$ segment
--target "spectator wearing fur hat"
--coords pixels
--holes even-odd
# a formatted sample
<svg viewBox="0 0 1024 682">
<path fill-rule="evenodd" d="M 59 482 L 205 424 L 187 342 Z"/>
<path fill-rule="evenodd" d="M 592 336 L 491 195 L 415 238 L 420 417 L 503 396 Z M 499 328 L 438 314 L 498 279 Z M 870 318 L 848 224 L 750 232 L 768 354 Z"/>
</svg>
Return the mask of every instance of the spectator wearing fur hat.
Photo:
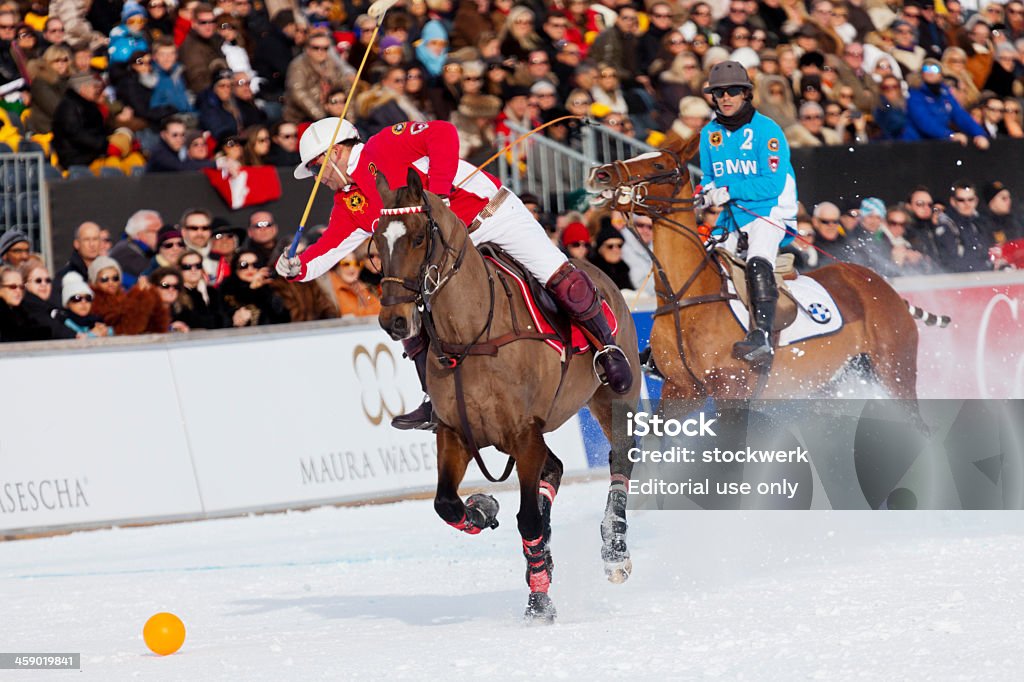
<svg viewBox="0 0 1024 682">
<path fill-rule="evenodd" d="M 177 267 L 180 258 L 186 249 L 181 231 L 174 225 L 165 225 L 158 231 L 156 251 L 147 273 L 160 268 Z"/>
<path fill-rule="evenodd" d="M 775 121 L 784 130 L 797 122 L 797 111 L 792 96 L 791 86 L 788 80 L 780 75 L 766 75 L 756 81 L 754 97 L 754 104 L 759 112 Z"/>
<path fill-rule="evenodd" d="M 476 165 L 490 157 L 496 150 L 496 124 L 495 120 L 502 108 L 502 101 L 496 96 L 480 94 L 465 94 L 461 99 L 457 110 L 451 114 L 450 122 L 456 127 L 459 139 L 459 157 Z"/>
<path fill-rule="evenodd" d="M 366 138 L 402 122 L 422 122 L 426 120 L 425 115 L 417 109 L 405 95 L 406 71 L 402 66 L 394 66 L 387 69 L 381 81 L 357 97 L 355 103 L 356 126 Z"/>
<path fill-rule="evenodd" d="M 100 317 L 92 312 L 94 297 L 94 292 L 86 283 L 76 271 L 66 274 L 62 284 L 63 292 L 61 301 L 63 307 L 60 317 L 61 325 L 68 336 L 62 336 L 58 338 L 97 338 L 111 336 L 115 333 L 113 328 L 106 325 Z"/>
<path fill-rule="evenodd" d="M 98 316 L 109 326 L 113 327 L 117 335 L 135 335 L 147 333 L 164 333 L 169 329 L 170 319 L 162 304 L 158 293 L 146 280 L 142 280 L 128 291 L 122 289 L 123 272 L 117 261 L 107 256 L 102 256 L 93 261 L 89 268 L 89 278 L 94 298 L 92 312 Z"/>
<path fill-rule="evenodd" d="M 786 137 L 792 148 L 826 146 L 832 146 L 841 144 L 842 140 L 838 133 L 824 124 L 824 110 L 819 103 L 811 101 L 807 101 L 800 105 L 798 122 L 785 130 Z"/>
</svg>

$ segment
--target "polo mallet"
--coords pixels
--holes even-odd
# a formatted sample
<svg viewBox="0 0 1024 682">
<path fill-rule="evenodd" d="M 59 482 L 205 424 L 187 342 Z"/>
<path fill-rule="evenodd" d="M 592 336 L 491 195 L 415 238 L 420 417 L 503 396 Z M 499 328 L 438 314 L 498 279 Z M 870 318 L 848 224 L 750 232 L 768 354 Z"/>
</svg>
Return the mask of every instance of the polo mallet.
<svg viewBox="0 0 1024 682">
<path fill-rule="evenodd" d="M 368 14 L 376 20 L 376 24 L 346 99 L 342 113 L 335 128 L 325 154 L 329 154 L 336 142 L 342 123 L 345 119 L 356 87 L 358 83 L 387 11 L 395 4 L 398 0 L 376 0 L 368 10 Z M 288 251 L 288 257 L 292 259 L 295 255 L 325 170 L 327 166 L 326 162 L 321 164 L 297 230 Z"/>
</svg>

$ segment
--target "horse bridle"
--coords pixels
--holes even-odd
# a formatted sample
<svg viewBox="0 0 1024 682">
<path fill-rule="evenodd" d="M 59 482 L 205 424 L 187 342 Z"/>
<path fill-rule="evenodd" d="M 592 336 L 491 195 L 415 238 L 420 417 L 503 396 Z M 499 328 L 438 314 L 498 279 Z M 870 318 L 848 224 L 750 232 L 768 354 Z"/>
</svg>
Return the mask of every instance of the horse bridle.
<svg viewBox="0 0 1024 682">
<path fill-rule="evenodd" d="M 422 213 L 426 215 L 428 238 L 427 251 L 416 278 L 404 278 L 392 276 L 383 276 L 380 283 L 397 283 L 411 293 L 403 295 L 382 297 L 381 303 L 384 307 L 406 303 L 412 303 L 429 309 L 430 299 L 440 291 L 460 269 L 465 256 L 468 238 L 457 251 L 446 239 L 433 216 L 428 201 L 420 205 L 408 207 L 388 208 L 381 209 L 380 217 L 397 217 L 411 214 Z M 437 263 L 433 262 L 439 243 L 442 254 Z M 449 259 L 453 256 L 455 260 L 448 265 Z"/>
<path fill-rule="evenodd" d="M 677 350 L 685 368 L 696 384 L 703 386 L 703 382 L 695 374 L 687 361 L 683 345 L 681 318 L 681 308 L 729 300 L 737 297 L 728 292 L 724 278 L 719 293 L 693 296 L 684 295 L 707 267 L 717 268 L 717 262 L 712 254 L 713 248 L 720 240 L 711 240 L 706 244 L 704 238 L 696 230 L 670 217 L 679 212 L 695 212 L 696 198 L 676 198 L 677 193 L 690 181 L 689 173 L 685 170 L 685 162 L 673 150 L 663 149 L 659 151 L 671 155 L 676 167 L 670 171 L 646 175 L 632 174 L 625 161 L 615 160 L 612 165 L 616 172 L 616 183 L 612 201 L 621 206 L 629 205 L 629 218 L 636 214 L 636 208 L 640 208 L 655 222 L 662 222 L 671 230 L 695 242 L 702 252 L 703 259 L 678 290 L 673 291 L 668 275 L 653 251 L 640 237 L 631 220 L 628 227 L 650 256 L 661 290 L 660 297 L 666 301 L 654 310 L 653 317 L 671 313 L 675 323 Z M 672 196 L 650 196 L 647 185 L 663 183 L 667 180 L 673 181 Z"/>
</svg>

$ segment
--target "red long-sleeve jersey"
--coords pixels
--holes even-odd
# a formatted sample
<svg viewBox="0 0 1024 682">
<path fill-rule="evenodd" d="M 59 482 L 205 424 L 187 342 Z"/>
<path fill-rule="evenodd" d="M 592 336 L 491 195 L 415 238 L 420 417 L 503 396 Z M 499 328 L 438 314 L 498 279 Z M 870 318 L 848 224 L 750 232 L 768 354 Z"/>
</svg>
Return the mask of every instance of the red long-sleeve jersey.
<svg viewBox="0 0 1024 682">
<path fill-rule="evenodd" d="M 459 143 L 456 128 L 447 121 L 431 121 L 423 123 L 400 123 L 375 135 L 364 144 L 353 147 L 349 160 L 347 171 L 353 182 L 335 193 L 334 206 L 327 229 L 321 238 L 301 254 L 302 270 L 299 280 L 306 281 L 314 279 L 327 271 L 369 237 L 376 228 L 383 202 L 376 188 L 376 174 L 383 173 L 393 190 L 406 185 L 408 168 L 416 168 L 427 190 L 450 198 L 450 208 L 468 226 L 501 186 L 494 176 L 482 171 L 473 176 L 464 186 L 454 188 L 477 169 L 458 157 Z"/>
</svg>

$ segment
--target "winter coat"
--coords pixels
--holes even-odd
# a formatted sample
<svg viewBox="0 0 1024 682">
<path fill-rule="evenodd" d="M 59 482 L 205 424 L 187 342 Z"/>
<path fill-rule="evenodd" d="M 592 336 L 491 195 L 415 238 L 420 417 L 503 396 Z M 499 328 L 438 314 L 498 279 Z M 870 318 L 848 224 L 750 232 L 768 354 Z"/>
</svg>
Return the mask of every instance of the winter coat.
<svg viewBox="0 0 1024 682">
<path fill-rule="evenodd" d="M 269 97 L 279 95 L 284 92 L 286 74 L 292 61 L 295 57 L 294 50 L 294 42 L 276 26 L 272 26 L 265 33 L 258 36 L 256 40 L 252 64 L 257 73 L 264 81 L 260 88 L 261 96 Z"/>
<path fill-rule="evenodd" d="M 53 293 L 50 300 L 55 301 L 62 301 L 62 288 L 64 276 L 71 272 L 76 272 L 81 276 L 83 281 L 89 281 L 88 268 L 83 259 L 77 251 L 73 251 L 69 261 L 55 274 L 52 287 Z"/>
<path fill-rule="evenodd" d="M 105 154 L 107 147 L 107 133 L 102 112 L 96 104 L 83 98 L 74 90 L 69 88 L 55 111 L 53 118 L 53 136 L 52 147 L 58 157 L 60 165 L 66 169 L 73 165 L 88 165 Z"/>
<path fill-rule="evenodd" d="M 109 326 L 114 328 L 116 335 L 136 335 L 150 333 L 165 333 L 169 330 L 170 320 L 169 313 L 162 303 L 158 292 L 151 286 L 144 289 L 136 286 L 127 292 L 119 289 L 113 296 L 97 289 L 94 294 L 93 314 L 97 315 Z"/>
<path fill-rule="evenodd" d="M 365 135 L 363 139 L 367 139 L 379 132 L 396 124 L 408 121 L 422 121 L 426 118 L 419 112 L 405 109 L 401 106 L 398 93 L 380 86 L 375 86 L 358 97 L 355 103 L 357 128 Z M 408 103 L 409 108 L 412 109 L 412 104 Z M 410 113 L 419 115 L 412 117 Z"/>
<path fill-rule="evenodd" d="M 51 330 L 48 325 L 42 325 L 32 321 L 22 305 L 13 308 L 0 298 L 0 342 L 11 342 L 53 339 Z"/>
<path fill-rule="evenodd" d="M 116 84 L 117 97 L 123 104 L 132 108 L 136 116 L 141 118 L 152 124 L 158 124 L 166 117 L 177 113 L 177 109 L 168 105 L 152 107 L 153 90 L 142 83 L 138 75 L 132 71 L 128 71 Z"/>
<path fill-rule="evenodd" d="M 121 64 L 126 63 L 131 55 L 137 51 L 149 51 L 148 39 L 144 33 L 137 33 L 132 31 L 123 23 L 113 28 L 110 34 L 109 53 L 109 59 L 112 64 Z"/>
<path fill-rule="evenodd" d="M 193 112 L 194 108 L 189 99 L 184 78 L 184 67 L 180 64 L 175 64 L 169 72 L 162 69 L 153 62 L 153 72 L 157 77 L 157 83 L 153 89 L 149 105 L 154 108 L 168 106 L 179 112 Z"/>
<path fill-rule="evenodd" d="M 127 289 L 132 288 L 138 279 L 139 275 L 147 270 L 154 253 L 148 246 L 127 236 L 113 246 L 108 255 L 119 263 L 122 270 L 122 286 Z"/>
<path fill-rule="evenodd" d="M 269 284 L 282 300 L 289 313 L 291 322 L 302 322 L 336 318 L 340 316 L 338 308 L 319 281 L 305 282 L 294 282 L 283 279 L 274 279 Z"/>
<path fill-rule="evenodd" d="M 984 131 L 954 98 L 947 86 L 942 85 L 937 96 L 925 84 L 910 91 L 907 106 L 907 124 L 904 130 L 902 139 L 907 140 L 936 139 L 947 139 L 956 130 L 964 133 L 969 137 L 986 136 Z"/>
<path fill-rule="evenodd" d="M 226 108 L 224 104 L 210 88 L 200 94 L 197 100 L 200 119 L 200 127 L 210 132 L 215 139 L 222 141 L 228 136 L 237 135 L 244 126 L 240 127 L 241 121 L 230 111 Z"/>
<path fill-rule="evenodd" d="M 71 338 L 76 338 L 78 334 L 83 334 L 91 338 L 99 338 L 98 334 L 92 331 L 96 324 L 102 322 L 101 318 L 93 313 L 86 316 L 79 316 L 66 310 L 61 312 L 63 313 L 63 330 L 71 334 Z M 116 331 L 111 327 L 107 327 L 104 336 L 114 336 Z"/>
<path fill-rule="evenodd" d="M 32 80 L 30 90 L 32 103 L 28 120 L 28 128 L 33 132 L 43 134 L 52 132 L 53 117 L 60 102 L 68 88 L 68 77 L 60 77 L 49 66 L 44 64 Z"/>
<path fill-rule="evenodd" d="M 590 262 L 608 276 L 619 289 L 633 289 L 633 283 L 630 274 L 630 269 L 624 260 L 617 263 L 610 263 L 604 259 L 596 249 L 589 256 Z"/>
<path fill-rule="evenodd" d="M 60 19 L 64 25 L 67 44 L 88 43 L 94 49 L 100 46 L 106 39 L 105 34 L 93 28 L 92 24 L 86 18 L 90 4 L 89 0 L 51 0 L 49 4 L 49 17 Z"/>
<path fill-rule="evenodd" d="M 252 320 L 249 326 L 283 323 L 290 322 L 290 314 L 283 300 L 269 284 L 253 289 L 245 282 L 238 278 L 236 274 L 232 272 L 219 287 L 230 315 L 240 308 L 248 308 L 252 314 Z"/>
<path fill-rule="evenodd" d="M 46 338 L 61 339 L 75 338 L 75 333 L 69 330 L 64 324 L 64 315 L 62 309 L 26 290 L 21 307 L 31 324 L 40 327 L 48 328 L 51 335 Z"/>
<path fill-rule="evenodd" d="M 213 73 L 219 69 L 226 68 L 226 62 L 220 47 L 224 40 L 219 36 L 215 34 L 208 40 L 201 37 L 194 31 L 190 31 L 179 49 L 180 60 L 185 70 L 185 81 L 189 90 L 197 93 L 208 89 L 212 84 Z"/>
<path fill-rule="evenodd" d="M 215 162 L 208 160 L 196 160 L 187 157 L 183 160 L 169 147 L 165 141 L 161 138 L 158 144 L 150 153 L 146 169 L 146 173 L 157 172 L 171 172 L 192 171 L 204 168 L 214 168 Z"/>
<path fill-rule="evenodd" d="M 358 280 L 353 284 L 347 284 L 332 270 L 328 275 L 328 281 L 330 285 L 330 295 L 337 307 L 340 316 L 374 316 L 379 314 L 381 307 L 380 301 L 376 294 L 364 283 Z"/>
<path fill-rule="evenodd" d="M 343 86 L 343 73 L 340 66 L 330 58 L 319 67 L 315 66 L 306 54 L 302 54 L 291 62 L 287 70 L 285 99 L 283 116 L 284 120 L 291 122 L 315 121 L 327 116 L 322 104 L 325 96 L 332 88 Z"/>
<path fill-rule="evenodd" d="M 173 315 L 173 320 L 184 322 L 191 329 L 219 329 L 231 326 L 231 319 L 227 311 L 221 292 L 212 287 L 206 287 L 206 297 L 197 289 L 190 289 L 186 287 L 182 291 L 184 295 L 180 298 L 181 303 Z"/>
<path fill-rule="evenodd" d="M 882 133 L 882 139 L 889 140 L 897 140 L 902 139 L 903 133 L 906 126 L 907 113 L 905 107 L 895 105 L 882 98 L 879 106 L 874 110 L 873 115 L 874 121 L 878 126 Z"/>
<path fill-rule="evenodd" d="M 805 127 L 798 123 L 791 126 L 784 131 L 791 148 L 829 146 L 838 145 L 842 143 L 842 139 L 836 131 L 830 128 L 823 127 L 820 135 L 824 138 L 824 142 L 812 133 Z"/>
</svg>

